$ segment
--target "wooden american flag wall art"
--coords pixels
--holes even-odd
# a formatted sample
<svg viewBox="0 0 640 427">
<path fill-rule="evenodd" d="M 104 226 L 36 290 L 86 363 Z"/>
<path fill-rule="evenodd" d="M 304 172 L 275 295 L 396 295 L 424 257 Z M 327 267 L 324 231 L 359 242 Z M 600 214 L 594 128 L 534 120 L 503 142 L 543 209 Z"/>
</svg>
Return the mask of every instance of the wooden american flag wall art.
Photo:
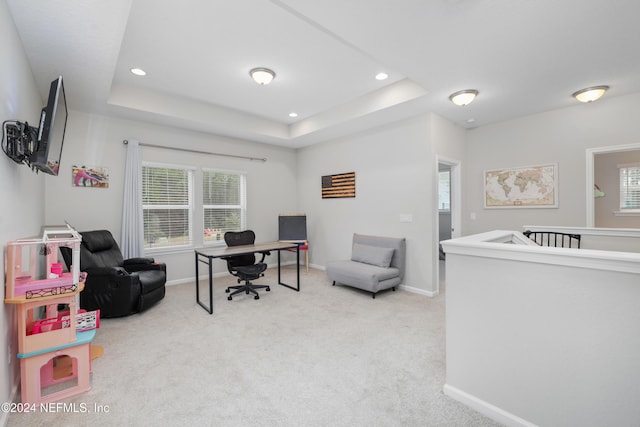
<svg viewBox="0 0 640 427">
<path fill-rule="evenodd" d="M 322 177 L 322 198 L 355 198 L 355 172 L 348 172 L 350 173 L 345 173 L 323 176 Z"/>
</svg>

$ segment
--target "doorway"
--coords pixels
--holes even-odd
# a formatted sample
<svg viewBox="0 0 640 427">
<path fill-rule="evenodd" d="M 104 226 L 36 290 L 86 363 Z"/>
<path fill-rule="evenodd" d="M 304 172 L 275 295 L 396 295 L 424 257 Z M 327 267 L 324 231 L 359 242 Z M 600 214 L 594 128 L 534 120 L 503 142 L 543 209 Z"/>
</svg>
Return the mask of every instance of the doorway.
<svg viewBox="0 0 640 427">
<path fill-rule="evenodd" d="M 447 164 L 439 163 L 438 168 L 439 177 L 438 184 L 438 240 L 441 241 L 451 239 L 452 234 L 451 211 L 451 166 Z M 439 245 L 439 261 L 445 261 L 445 254 L 442 248 L 442 245 Z"/>
<path fill-rule="evenodd" d="M 461 219 L 461 182 L 460 161 L 453 159 L 448 159 L 437 155 L 436 197 L 436 211 L 434 214 L 435 219 L 436 247 L 434 259 L 434 283 L 437 283 L 437 287 L 436 294 L 440 292 L 441 285 L 444 285 L 445 273 L 445 255 L 441 248 L 440 241 L 460 237 Z"/>
<path fill-rule="evenodd" d="M 624 158 L 630 159 L 632 154 L 640 150 L 640 144 L 632 144 L 628 145 L 614 146 L 587 149 L 586 162 L 586 227 L 600 227 L 615 228 L 619 227 L 628 228 L 638 228 L 635 224 L 635 218 L 630 217 L 634 220 L 634 225 L 625 224 L 612 226 L 612 224 L 603 222 L 602 217 L 596 220 L 597 212 L 596 203 L 601 204 L 605 199 L 596 200 L 605 194 L 609 194 L 609 199 L 615 193 L 606 188 L 607 191 L 601 191 L 602 182 L 596 182 L 596 170 L 600 170 L 599 162 L 603 162 L 605 157 L 615 155 L 615 153 L 622 153 Z M 613 165 L 614 170 L 608 172 L 614 175 L 618 173 L 617 169 Z M 601 181 L 604 172 L 599 171 Z M 608 207 L 605 211 L 609 212 L 613 209 Z"/>
</svg>

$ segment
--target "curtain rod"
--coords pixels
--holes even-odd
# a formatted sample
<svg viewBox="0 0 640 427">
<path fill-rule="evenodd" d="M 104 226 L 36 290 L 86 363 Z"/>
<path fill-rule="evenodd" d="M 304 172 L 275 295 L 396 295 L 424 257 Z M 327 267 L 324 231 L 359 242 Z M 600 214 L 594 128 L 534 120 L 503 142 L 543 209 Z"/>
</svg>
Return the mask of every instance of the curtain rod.
<svg viewBox="0 0 640 427">
<path fill-rule="evenodd" d="M 260 158 L 245 156 L 220 153 L 205 151 L 196 150 L 183 148 L 170 147 L 159 145 L 144 143 L 139 143 L 140 146 L 156 148 L 172 150 L 181 151 L 199 154 L 213 155 L 218 156 L 234 158 L 250 160 L 251 161 L 260 161 L 265 162 L 268 160 L 265 158 Z M 123 144 L 127 145 L 129 140 L 123 140 Z"/>
</svg>

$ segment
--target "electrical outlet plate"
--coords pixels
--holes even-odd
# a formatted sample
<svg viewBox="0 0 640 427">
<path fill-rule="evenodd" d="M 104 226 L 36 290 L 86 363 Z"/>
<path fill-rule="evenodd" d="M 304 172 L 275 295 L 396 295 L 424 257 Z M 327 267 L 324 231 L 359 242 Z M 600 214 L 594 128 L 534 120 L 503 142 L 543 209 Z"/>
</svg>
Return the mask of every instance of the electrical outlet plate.
<svg viewBox="0 0 640 427">
<path fill-rule="evenodd" d="M 400 222 L 407 223 L 409 223 L 413 221 L 413 219 L 412 214 L 400 214 Z"/>
</svg>

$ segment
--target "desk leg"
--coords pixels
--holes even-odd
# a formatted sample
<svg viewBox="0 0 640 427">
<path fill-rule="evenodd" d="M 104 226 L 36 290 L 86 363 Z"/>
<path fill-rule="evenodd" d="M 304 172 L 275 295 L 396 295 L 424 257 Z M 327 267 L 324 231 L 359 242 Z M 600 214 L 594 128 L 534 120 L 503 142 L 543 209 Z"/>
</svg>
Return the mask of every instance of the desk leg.
<svg viewBox="0 0 640 427">
<path fill-rule="evenodd" d="M 296 253 L 297 257 L 297 260 L 296 264 L 297 268 L 297 291 L 301 290 L 300 289 L 300 245 L 298 245 Z"/>
<path fill-rule="evenodd" d="M 196 300 L 198 303 L 200 299 L 199 294 L 199 261 L 197 251 L 195 254 L 195 273 L 196 293 Z"/>
<path fill-rule="evenodd" d="M 281 284 L 282 284 L 281 277 L 281 250 L 278 250 L 278 283 Z"/>
<path fill-rule="evenodd" d="M 209 314 L 213 314 L 213 271 L 212 267 L 213 261 L 210 257 L 208 260 L 209 287 Z"/>
<path fill-rule="evenodd" d="M 281 258 L 280 256 L 281 250 L 278 250 L 278 283 L 281 285 L 300 292 L 300 263 L 299 265 L 300 251 L 299 246 L 297 246 L 296 254 L 297 263 L 296 261 L 297 277 L 297 283 L 296 287 L 283 283 L 281 279 Z"/>
<path fill-rule="evenodd" d="M 199 258 L 199 254 L 196 253 L 196 302 L 210 314 L 214 313 L 213 312 L 213 280 L 212 259 L 209 257 L 205 257 L 208 261 L 204 261 Z M 208 308 L 200 299 L 199 284 L 199 267 L 198 263 L 208 263 L 209 285 L 209 304 Z"/>
</svg>

